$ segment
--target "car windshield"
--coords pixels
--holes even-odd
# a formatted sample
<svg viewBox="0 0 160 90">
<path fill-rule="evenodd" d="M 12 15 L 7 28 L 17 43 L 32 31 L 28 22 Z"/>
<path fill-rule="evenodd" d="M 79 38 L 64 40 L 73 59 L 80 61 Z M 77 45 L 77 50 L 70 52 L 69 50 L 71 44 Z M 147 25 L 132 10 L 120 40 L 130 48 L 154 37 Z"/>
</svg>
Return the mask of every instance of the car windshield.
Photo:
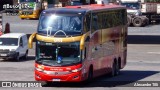
<svg viewBox="0 0 160 90">
<path fill-rule="evenodd" d="M 38 63 L 51 66 L 60 66 L 73 64 L 78 63 L 81 61 L 80 56 L 79 42 L 68 43 L 54 44 L 52 43 L 38 42 L 37 46 L 38 46 L 36 50 L 37 54 L 36 56 L 37 60 Z"/>
<path fill-rule="evenodd" d="M 38 0 L 20 0 L 20 2 L 36 2 Z"/>
<path fill-rule="evenodd" d="M 138 3 L 121 3 L 121 5 L 126 6 L 128 8 L 135 9 L 139 9 L 140 4 Z"/>
<path fill-rule="evenodd" d="M 17 46 L 18 44 L 18 38 L 0 38 L 0 45 L 13 46 Z"/>
<path fill-rule="evenodd" d="M 80 34 L 82 31 L 82 16 L 74 15 L 44 15 L 46 16 L 41 16 L 39 24 L 39 28 L 38 31 L 41 31 L 52 32 L 52 34 L 59 34 L 61 33 L 57 33 L 60 32 L 62 33 L 60 34 L 66 35 L 68 34 L 75 33 Z"/>
</svg>

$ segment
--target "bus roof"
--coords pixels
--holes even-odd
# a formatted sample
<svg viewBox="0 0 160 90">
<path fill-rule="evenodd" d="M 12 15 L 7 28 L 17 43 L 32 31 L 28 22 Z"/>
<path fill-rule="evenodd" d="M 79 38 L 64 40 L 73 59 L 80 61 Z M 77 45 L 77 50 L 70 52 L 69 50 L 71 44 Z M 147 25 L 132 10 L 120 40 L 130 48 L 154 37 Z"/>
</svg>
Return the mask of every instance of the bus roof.
<svg viewBox="0 0 160 90">
<path fill-rule="evenodd" d="M 124 6 L 116 5 L 112 4 L 114 5 L 101 4 L 90 4 L 92 5 L 88 5 L 74 6 L 66 6 L 66 8 L 82 8 L 90 10 L 95 10 L 108 9 L 117 9 L 126 8 Z"/>
<path fill-rule="evenodd" d="M 73 14 L 82 13 L 83 14 L 88 11 L 92 11 L 103 10 L 105 9 L 106 11 L 106 9 L 111 10 L 116 9 L 114 10 L 121 9 L 125 9 L 126 7 L 118 5 L 111 5 L 97 4 L 90 4 L 92 5 L 87 5 L 73 6 L 68 6 L 60 8 L 52 8 L 44 10 L 43 13 L 62 13 L 60 14 L 64 13 L 64 14 L 68 13 Z"/>
</svg>

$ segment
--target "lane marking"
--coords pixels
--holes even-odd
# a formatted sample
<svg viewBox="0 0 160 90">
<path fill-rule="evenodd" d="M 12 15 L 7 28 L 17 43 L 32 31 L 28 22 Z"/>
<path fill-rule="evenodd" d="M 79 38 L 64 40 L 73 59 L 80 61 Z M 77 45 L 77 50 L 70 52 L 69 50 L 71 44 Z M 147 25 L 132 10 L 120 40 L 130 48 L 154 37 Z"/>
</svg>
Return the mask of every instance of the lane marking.
<svg viewBox="0 0 160 90">
<path fill-rule="evenodd" d="M 160 52 L 148 52 L 146 53 L 153 54 L 160 54 Z"/>
</svg>

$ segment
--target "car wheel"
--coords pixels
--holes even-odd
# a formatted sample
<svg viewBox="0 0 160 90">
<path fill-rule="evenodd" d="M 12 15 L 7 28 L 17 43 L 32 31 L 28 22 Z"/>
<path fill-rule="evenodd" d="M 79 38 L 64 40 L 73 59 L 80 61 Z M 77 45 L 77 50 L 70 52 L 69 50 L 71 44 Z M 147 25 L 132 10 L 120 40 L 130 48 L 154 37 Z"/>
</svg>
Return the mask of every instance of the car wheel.
<svg viewBox="0 0 160 90">
<path fill-rule="evenodd" d="M 20 61 L 20 57 L 18 55 L 16 58 L 16 61 Z"/>
<path fill-rule="evenodd" d="M 24 56 L 25 61 L 26 60 L 28 56 L 28 50 L 27 50 Z"/>
<path fill-rule="evenodd" d="M 17 53 L 15 60 L 18 61 L 20 61 L 19 53 Z"/>
</svg>

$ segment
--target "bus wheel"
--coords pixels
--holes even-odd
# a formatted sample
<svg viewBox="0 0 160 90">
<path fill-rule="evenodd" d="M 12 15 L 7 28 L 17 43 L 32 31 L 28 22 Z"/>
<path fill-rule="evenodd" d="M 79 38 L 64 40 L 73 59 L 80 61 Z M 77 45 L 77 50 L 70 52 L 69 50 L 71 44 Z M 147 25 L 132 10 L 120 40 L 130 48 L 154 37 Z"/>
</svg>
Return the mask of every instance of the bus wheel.
<svg viewBox="0 0 160 90">
<path fill-rule="evenodd" d="M 115 61 L 112 65 L 112 69 L 110 75 L 112 77 L 114 77 L 116 74 L 116 65 Z"/>
<path fill-rule="evenodd" d="M 136 27 L 138 27 L 142 26 L 142 22 L 141 18 L 135 18 L 133 21 L 133 25 Z"/>
<path fill-rule="evenodd" d="M 120 72 L 119 63 L 116 63 L 115 70 L 115 75 L 119 75 Z"/>
</svg>

